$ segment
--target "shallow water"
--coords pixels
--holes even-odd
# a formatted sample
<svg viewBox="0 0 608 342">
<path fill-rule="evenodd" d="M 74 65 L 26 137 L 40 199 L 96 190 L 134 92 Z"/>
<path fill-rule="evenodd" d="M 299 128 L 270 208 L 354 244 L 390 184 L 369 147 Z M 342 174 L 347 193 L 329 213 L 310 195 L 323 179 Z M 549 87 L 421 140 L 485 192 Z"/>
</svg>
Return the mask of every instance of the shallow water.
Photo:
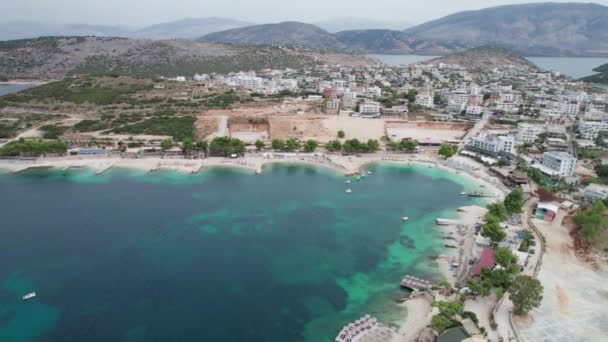
<svg viewBox="0 0 608 342">
<path fill-rule="evenodd" d="M 387 322 L 398 322 L 405 315 L 392 299 L 406 294 L 397 285 L 406 272 L 439 280 L 438 269 L 429 256 L 444 252 L 439 228 L 432 223 L 437 216 L 453 216 L 458 207 L 472 202 L 458 193 L 476 186 L 456 175 L 443 170 L 415 166 L 403 167 L 374 165 L 372 175 L 349 185 L 354 193 L 345 195 L 344 178 L 320 169 L 303 166 L 272 166 L 258 176 L 235 170 L 219 169 L 192 176 L 166 172 L 152 174 L 118 169 L 96 177 L 91 170 L 32 172 L 18 175 L 0 174 L 0 251 L 0 341 L 296 341 L 331 341 L 345 323 L 368 312 Z M 37 291 L 37 298 L 24 302 L 19 297 L 31 291 Z M 411 218 L 406 224 L 400 220 L 405 214 Z"/>
</svg>

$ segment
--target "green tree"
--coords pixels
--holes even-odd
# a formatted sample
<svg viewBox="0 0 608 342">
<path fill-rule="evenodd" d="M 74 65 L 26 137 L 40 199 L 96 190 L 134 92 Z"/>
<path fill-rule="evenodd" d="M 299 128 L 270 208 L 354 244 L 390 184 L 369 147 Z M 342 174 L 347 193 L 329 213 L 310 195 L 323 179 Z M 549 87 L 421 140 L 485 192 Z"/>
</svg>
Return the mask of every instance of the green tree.
<svg viewBox="0 0 608 342">
<path fill-rule="evenodd" d="M 375 152 L 379 150 L 380 149 L 380 145 L 378 141 L 374 139 L 369 139 L 367 142 L 367 151 L 371 152 Z"/>
<path fill-rule="evenodd" d="M 174 139 L 168 138 L 163 140 L 162 140 L 160 145 L 162 149 L 167 150 L 172 148 L 175 144 L 173 140 Z"/>
<path fill-rule="evenodd" d="M 342 139 L 343 138 L 345 137 L 345 132 L 341 130 L 340 129 L 337 133 L 338 138 Z"/>
<path fill-rule="evenodd" d="M 305 142 L 304 147 L 305 152 L 306 152 L 310 153 L 315 151 L 318 146 L 318 142 L 315 140 L 310 139 Z"/>
<path fill-rule="evenodd" d="M 301 148 L 301 144 L 298 140 L 294 139 L 287 139 L 285 143 L 285 150 L 288 151 L 295 151 L 300 149 Z"/>
<path fill-rule="evenodd" d="M 278 139 L 273 139 L 271 143 L 272 149 L 276 151 L 284 151 L 285 149 L 285 141 Z"/>
<path fill-rule="evenodd" d="M 454 324 L 452 320 L 442 315 L 436 315 L 432 317 L 431 327 L 439 334 L 440 334 L 444 331 L 453 326 Z"/>
<path fill-rule="evenodd" d="M 512 266 L 516 265 L 518 260 L 516 255 L 513 254 L 510 249 L 501 247 L 497 247 L 495 250 L 495 259 L 498 264 L 507 269 L 511 268 Z"/>
<path fill-rule="evenodd" d="M 418 91 L 414 89 L 410 89 L 406 95 L 406 99 L 411 103 L 414 103 L 416 100 L 416 96 L 418 95 Z"/>
<path fill-rule="evenodd" d="M 191 138 L 185 138 L 182 143 L 182 150 L 184 154 L 184 155 L 193 150 L 194 148 L 194 144 Z"/>
<path fill-rule="evenodd" d="M 593 203 L 592 207 L 588 210 L 579 211 L 574 217 L 574 221 L 577 225 L 583 238 L 588 241 L 594 241 L 606 228 L 608 224 L 608 220 L 604 219 L 604 214 L 606 207 L 603 202 L 598 200 Z"/>
<path fill-rule="evenodd" d="M 415 140 L 405 140 L 400 143 L 400 147 L 406 151 L 409 152 L 413 152 L 415 151 L 418 144 L 419 143 Z"/>
<path fill-rule="evenodd" d="M 333 141 L 329 141 L 326 145 L 326 149 L 331 152 L 336 152 L 341 150 L 342 149 L 342 145 L 340 141 L 336 140 L 331 140 Z"/>
<path fill-rule="evenodd" d="M 524 204 L 523 191 L 520 187 L 516 187 L 511 193 L 509 193 L 506 197 L 504 201 L 504 205 L 508 214 L 513 214 L 521 212 Z"/>
<path fill-rule="evenodd" d="M 262 151 L 264 149 L 265 145 L 265 143 L 263 141 L 259 140 L 258 139 L 255 143 L 256 150 L 258 151 Z"/>
<path fill-rule="evenodd" d="M 246 147 L 244 142 L 239 139 L 226 137 L 218 137 L 213 139 L 209 145 L 209 150 L 211 155 L 218 156 L 222 156 L 226 157 L 235 154 L 241 154 L 245 152 Z"/>
<path fill-rule="evenodd" d="M 482 228 L 481 235 L 487 238 L 489 238 L 493 246 L 496 246 L 502 241 L 506 238 L 506 233 L 501 229 L 499 224 L 494 222 L 490 222 L 485 224 Z"/>
<path fill-rule="evenodd" d="M 500 222 L 504 221 L 507 217 L 507 211 L 505 205 L 502 203 L 492 203 L 487 205 L 488 212 L 486 216 L 486 221 L 488 222 L 493 220 L 488 220 L 488 215 L 490 215 L 490 217 L 494 217 Z"/>
<path fill-rule="evenodd" d="M 438 154 L 443 156 L 447 159 L 451 157 L 455 154 L 454 147 L 448 144 L 442 144 L 438 152 Z"/>
<path fill-rule="evenodd" d="M 434 330 L 440 333 L 449 328 L 457 325 L 459 323 L 451 319 L 456 315 L 461 315 L 464 310 L 464 305 L 462 302 L 454 301 L 434 301 L 432 305 L 433 306 L 438 308 L 439 312 L 438 314 L 432 317 L 432 326 Z"/>
<path fill-rule="evenodd" d="M 517 315 L 526 315 L 531 310 L 540 306 L 542 299 L 543 287 L 540 282 L 540 281 L 532 277 L 525 275 L 520 275 L 515 278 L 509 289 L 509 297 L 514 305 L 514 313 Z"/>
<path fill-rule="evenodd" d="M 598 177 L 603 178 L 608 178 L 608 164 L 601 164 L 596 166 L 595 167 L 595 171 Z"/>
</svg>

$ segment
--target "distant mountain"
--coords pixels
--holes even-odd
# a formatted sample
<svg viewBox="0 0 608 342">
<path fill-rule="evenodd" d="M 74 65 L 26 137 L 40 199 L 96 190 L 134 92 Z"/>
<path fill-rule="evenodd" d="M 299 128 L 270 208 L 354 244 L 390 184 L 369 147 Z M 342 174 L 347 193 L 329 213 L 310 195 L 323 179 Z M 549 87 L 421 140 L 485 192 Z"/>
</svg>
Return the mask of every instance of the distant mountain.
<svg viewBox="0 0 608 342">
<path fill-rule="evenodd" d="M 134 38 L 161 39 L 195 39 L 213 32 L 222 31 L 252 25 L 252 23 L 223 18 L 213 17 L 208 18 L 188 18 L 176 21 L 149 26 L 144 28 L 127 34 L 126 36 Z"/>
<path fill-rule="evenodd" d="M 452 52 L 455 47 L 416 39 L 400 31 L 369 29 L 371 30 L 357 30 L 337 32 L 335 35 L 338 41 L 344 48 L 355 51 L 368 53 L 391 54 L 410 54 L 433 55 L 441 55 Z"/>
<path fill-rule="evenodd" d="M 504 48 L 488 46 L 469 49 L 423 62 L 425 64 L 436 63 L 456 64 L 461 65 L 471 72 L 484 71 L 489 71 L 497 67 L 514 66 L 520 68 L 525 68 L 531 70 L 538 70 L 539 68 L 525 58 L 513 51 Z"/>
<path fill-rule="evenodd" d="M 0 41 L 5 40 L 10 40 L 34 38 L 42 36 L 122 36 L 130 30 L 126 27 L 82 24 L 57 24 L 22 21 L 14 21 L 12 22 L 0 23 Z"/>
<path fill-rule="evenodd" d="M 213 33 L 203 36 L 200 40 L 211 42 L 219 42 L 237 44 L 266 45 L 280 45 L 303 46 L 326 49 L 342 49 L 336 37 L 325 30 L 311 24 L 296 22 L 280 22 L 282 23 L 257 25 L 234 29 Z"/>
<path fill-rule="evenodd" d="M 596 74 L 585 77 L 581 79 L 583 81 L 600 84 L 607 84 L 608 86 L 608 64 L 604 64 L 592 70 L 597 73 Z"/>
<path fill-rule="evenodd" d="M 252 25 L 251 23 L 230 19 L 214 17 L 209 18 L 188 18 L 176 21 L 153 25 L 142 28 L 136 28 L 120 26 L 89 25 L 87 24 L 55 24 L 32 22 L 16 22 L 0 23 L 0 40 L 10 40 L 34 38 L 45 36 L 88 36 L 111 37 L 139 38 L 154 39 L 160 40 L 165 39 L 195 39 L 210 33 L 240 27 Z"/>
<path fill-rule="evenodd" d="M 407 29 L 405 33 L 418 39 L 431 41 L 442 44 L 472 47 L 489 44 L 509 48 L 528 56 L 608 56 L 608 7 L 596 4 L 570 3 L 537 3 L 531 4 L 500 6 L 474 11 L 467 11 L 454 14 Z"/>
<path fill-rule="evenodd" d="M 376 29 L 399 30 L 403 30 L 413 25 L 406 22 L 382 20 L 377 20 L 369 18 L 357 17 L 338 17 L 316 22 L 313 23 L 313 24 L 331 33 L 343 31 Z"/>
</svg>

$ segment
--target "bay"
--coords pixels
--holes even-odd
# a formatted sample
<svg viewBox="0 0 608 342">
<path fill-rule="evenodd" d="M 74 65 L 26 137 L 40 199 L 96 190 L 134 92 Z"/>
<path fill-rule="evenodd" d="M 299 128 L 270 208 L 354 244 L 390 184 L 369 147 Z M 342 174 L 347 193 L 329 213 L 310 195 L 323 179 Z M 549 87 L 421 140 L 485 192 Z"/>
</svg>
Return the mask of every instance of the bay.
<svg viewBox="0 0 608 342">
<path fill-rule="evenodd" d="M 459 194 L 476 186 L 451 172 L 423 167 L 371 166 L 372 175 L 349 185 L 353 194 L 345 194 L 344 177 L 311 166 L 270 166 L 259 176 L 232 169 L 217 169 L 192 176 L 168 172 L 150 174 L 128 170 L 113 170 L 99 177 L 89 170 L 65 171 L 35 171 L 17 175 L 0 174 L 0 251 L 0 340 L 14 341 L 332 341 L 342 325 L 367 313 L 393 324 L 403 320 L 405 313 L 392 299 L 408 294 L 399 288 L 399 281 L 406 272 L 440 281 L 437 265 L 428 257 L 444 252 L 441 230 L 433 224 L 436 217 L 452 217 L 458 207 L 471 204 L 471 200 Z M 39 294 L 34 300 L 22 301 L 21 296 L 33 290 Z M 410 222 L 401 222 L 404 215 L 410 216 Z"/>
</svg>

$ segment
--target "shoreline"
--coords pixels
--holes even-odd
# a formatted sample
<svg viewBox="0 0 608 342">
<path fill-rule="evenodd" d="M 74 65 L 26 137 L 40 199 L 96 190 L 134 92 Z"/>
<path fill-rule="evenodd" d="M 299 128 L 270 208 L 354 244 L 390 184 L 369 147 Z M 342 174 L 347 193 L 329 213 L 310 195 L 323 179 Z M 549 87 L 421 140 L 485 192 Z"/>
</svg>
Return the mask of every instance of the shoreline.
<svg viewBox="0 0 608 342">
<path fill-rule="evenodd" d="M 147 172 L 170 171 L 186 174 L 197 174 L 215 168 L 236 168 L 257 174 L 261 174 L 265 168 L 277 165 L 301 165 L 317 167 L 330 171 L 339 176 L 345 176 L 363 173 L 373 165 L 381 165 L 414 166 L 422 168 L 437 168 L 460 177 L 470 183 L 484 186 L 485 191 L 490 191 L 493 196 L 490 201 L 500 199 L 506 195 L 502 188 L 478 172 L 485 172 L 485 168 L 473 169 L 467 171 L 450 166 L 460 164 L 451 164 L 434 156 L 416 155 L 375 155 L 360 157 L 333 155 L 304 155 L 282 156 L 269 158 L 258 154 L 253 154 L 237 159 L 215 157 L 203 159 L 165 158 L 156 157 L 136 158 L 131 159 L 111 156 L 95 157 L 67 157 L 41 158 L 30 160 L 0 159 L 0 170 L 7 170 L 11 175 L 33 169 L 48 169 L 69 170 L 87 168 L 100 175 L 112 169 L 129 169 Z M 436 259 L 439 274 L 453 285 L 467 269 L 467 262 L 471 257 L 470 253 L 475 242 L 474 226 L 485 213 L 486 209 L 477 205 L 458 208 L 458 219 L 467 229 L 454 225 L 437 227 L 443 236 L 445 243 L 458 244 L 459 247 L 447 250 Z M 430 324 L 431 301 L 422 294 L 414 292 L 412 298 L 401 304 L 406 310 L 405 316 L 398 326 L 398 336 L 406 341 L 413 340 L 421 330 Z M 456 261 L 460 266 L 453 271 L 450 265 Z M 467 164 L 475 164 L 472 160 Z"/>
<path fill-rule="evenodd" d="M 385 155 L 379 155 L 359 157 L 336 155 L 298 155 L 286 157 L 276 157 L 270 158 L 257 155 L 248 155 L 244 157 L 235 159 L 219 157 L 210 157 L 203 159 L 170 158 L 150 157 L 139 158 L 105 157 L 63 157 L 41 158 L 28 160 L 16 159 L 0 159 L 0 168 L 13 173 L 18 173 L 37 168 L 53 168 L 64 169 L 89 168 L 100 174 L 112 168 L 119 168 L 134 169 L 151 172 L 158 171 L 172 171 L 190 174 L 201 172 L 210 167 L 218 166 L 225 167 L 235 167 L 249 170 L 258 174 L 262 173 L 265 167 L 283 164 L 306 165 L 324 168 L 332 171 L 342 176 L 348 176 L 362 173 L 371 165 L 426 166 L 430 168 L 438 168 L 457 175 L 490 191 L 490 198 L 497 199 L 502 199 L 506 194 L 504 187 L 496 178 L 488 175 L 480 175 L 478 171 L 472 172 L 456 168 L 433 156 L 409 156 L 398 159 Z M 492 178 L 494 182 L 487 180 Z M 469 164 L 474 162 L 468 160 Z"/>
</svg>

